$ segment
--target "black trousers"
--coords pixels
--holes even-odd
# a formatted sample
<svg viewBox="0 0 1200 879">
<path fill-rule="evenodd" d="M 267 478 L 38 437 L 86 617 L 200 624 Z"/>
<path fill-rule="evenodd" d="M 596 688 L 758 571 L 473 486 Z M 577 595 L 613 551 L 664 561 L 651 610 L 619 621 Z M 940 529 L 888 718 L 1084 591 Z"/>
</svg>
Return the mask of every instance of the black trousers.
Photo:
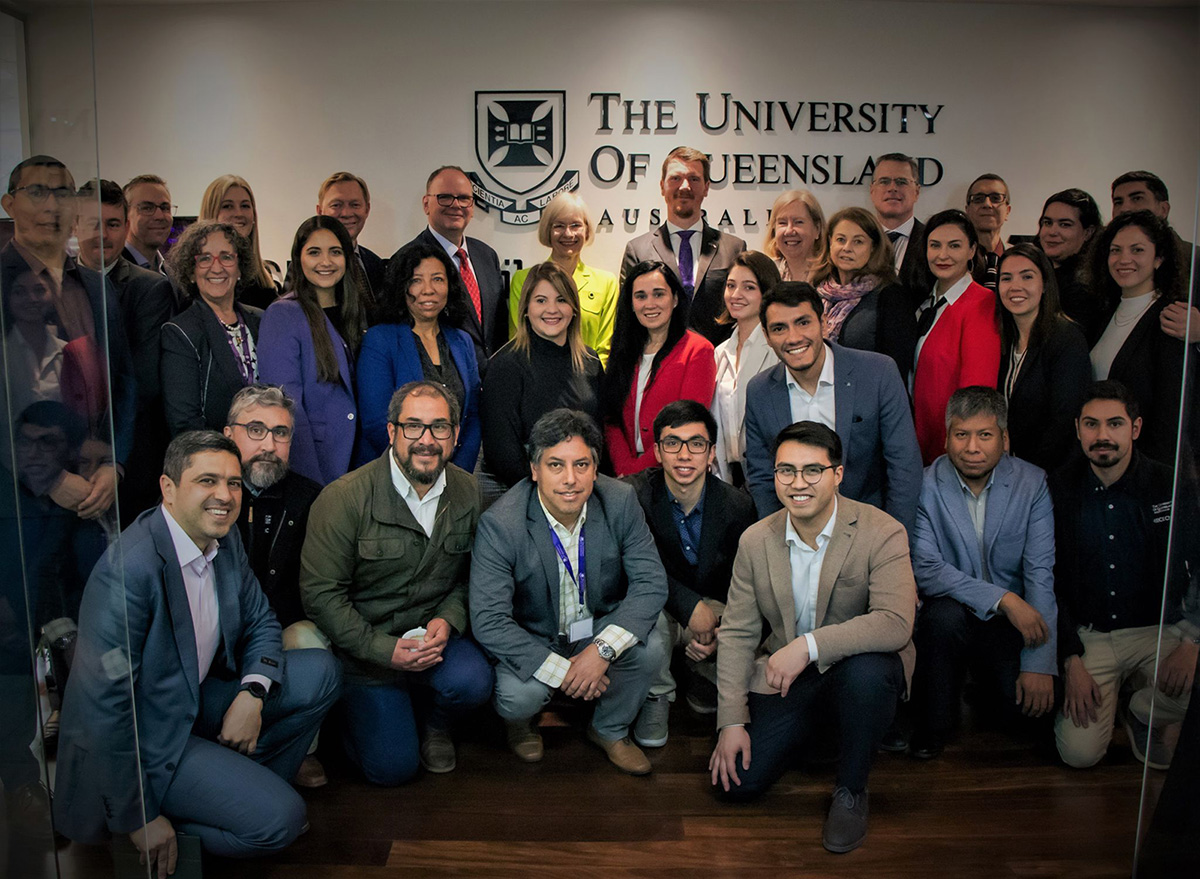
<svg viewBox="0 0 1200 879">
<path fill-rule="evenodd" d="M 723 797 L 734 800 L 750 799 L 764 792 L 792 765 L 818 721 L 832 712 L 838 724 L 840 749 L 835 783 L 857 793 L 866 790 L 871 761 L 885 732 L 893 720 L 897 700 L 904 691 L 903 665 L 897 653 L 865 653 L 843 659 L 822 675 L 812 664 L 792 683 L 787 696 L 750 693 L 749 697 L 751 753 L 750 769 L 737 771 L 742 782 Z"/>
</svg>

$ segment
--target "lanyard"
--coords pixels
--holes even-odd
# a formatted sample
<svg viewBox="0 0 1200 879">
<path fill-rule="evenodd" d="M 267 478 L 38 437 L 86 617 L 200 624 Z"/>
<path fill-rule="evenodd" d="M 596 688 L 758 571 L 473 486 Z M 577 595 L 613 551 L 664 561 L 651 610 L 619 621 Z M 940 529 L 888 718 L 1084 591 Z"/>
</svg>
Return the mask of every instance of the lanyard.
<svg viewBox="0 0 1200 879">
<path fill-rule="evenodd" d="M 579 591 L 579 605 L 586 607 L 585 599 L 586 591 L 585 548 L 584 532 L 581 528 L 578 544 L 578 577 L 575 573 L 568 558 L 563 544 L 554 529 L 550 526 L 550 535 L 557 554 L 572 581 L 576 583 Z"/>
</svg>

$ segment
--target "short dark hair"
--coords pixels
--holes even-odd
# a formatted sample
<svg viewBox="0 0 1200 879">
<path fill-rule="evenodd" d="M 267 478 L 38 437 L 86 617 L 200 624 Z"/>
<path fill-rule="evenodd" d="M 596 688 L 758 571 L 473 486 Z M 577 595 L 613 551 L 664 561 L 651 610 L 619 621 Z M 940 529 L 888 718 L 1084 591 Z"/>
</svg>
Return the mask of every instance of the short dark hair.
<svg viewBox="0 0 1200 879">
<path fill-rule="evenodd" d="M 997 420 L 998 427 L 1002 430 L 1007 430 L 1007 404 L 1003 394 L 994 388 L 976 385 L 960 388 L 953 392 L 946 406 L 945 423 L 948 431 L 953 418 L 963 420 L 980 415 L 993 415 Z"/>
<path fill-rule="evenodd" d="M 460 425 L 461 410 L 456 396 L 448 392 L 444 385 L 437 382 L 425 380 L 407 382 L 394 392 L 388 405 L 388 421 L 394 424 L 399 418 L 405 401 L 411 396 L 438 397 L 446 401 L 449 409 L 451 423 L 455 428 Z"/>
<path fill-rule="evenodd" d="M 1162 179 L 1152 172 L 1141 170 L 1136 170 L 1123 173 L 1112 182 L 1111 190 L 1115 190 L 1120 185 L 1137 182 L 1145 183 L 1148 191 L 1159 201 L 1169 201 L 1168 189 Z"/>
<path fill-rule="evenodd" d="M 841 466 L 843 453 L 842 442 L 834 430 L 823 424 L 812 421 L 800 421 L 786 427 L 776 436 L 774 444 L 774 452 L 777 453 L 780 446 L 786 442 L 795 442 L 805 445 L 822 449 L 827 453 L 830 463 L 835 466 Z"/>
<path fill-rule="evenodd" d="M 206 452 L 226 452 L 233 455 L 240 463 L 241 459 L 237 445 L 229 438 L 213 430 L 190 430 L 177 435 L 170 443 L 165 454 L 162 472 L 175 484 L 180 484 L 183 472 L 190 466 L 193 456 Z"/>
<path fill-rule="evenodd" d="M 40 154 L 24 159 L 15 166 L 10 173 L 7 191 L 11 195 L 18 188 L 24 169 L 32 167 L 62 168 L 66 173 L 73 190 L 74 188 L 74 180 L 69 170 L 63 162 L 48 155 Z"/>
<path fill-rule="evenodd" d="M 1054 193 L 1046 200 L 1041 211 L 1043 216 L 1050 204 L 1061 203 L 1073 208 L 1078 212 L 1081 224 L 1085 230 L 1096 228 L 1102 224 L 1102 220 L 1098 204 L 1092 196 L 1084 190 L 1076 188 L 1071 188 Z"/>
<path fill-rule="evenodd" d="M 77 192 L 78 197 L 91 199 L 96 198 L 98 189 L 100 204 L 121 207 L 123 213 L 128 213 L 128 205 L 123 191 L 120 186 L 111 180 L 99 179 L 95 178 L 84 183 Z"/>
<path fill-rule="evenodd" d="M 1093 382 L 1088 388 L 1082 400 L 1076 418 L 1081 417 L 1084 406 L 1095 400 L 1110 400 L 1120 402 L 1124 407 L 1131 422 L 1140 417 L 1140 409 L 1138 401 L 1131 391 L 1121 382 L 1109 379 Z"/>
<path fill-rule="evenodd" d="M 602 446 L 602 435 L 598 426 L 591 416 L 582 411 L 565 408 L 559 408 L 546 413 L 535 422 L 526 445 L 526 450 L 530 463 L 536 464 L 546 450 L 573 437 L 579 437 L 590 449 L 595 461 L 599 463 Z"/>
<path fill-rule="evenodd" d="M 167 187 L 166 181 L 161 176 L 153 174 L 142 174 L 134 176 L 123 188 L 123 191 L 127 197 L 131 189 L 140 184 L 149 184 L 160 185 Z"/>
<path fill-rule="evenodd" d="M 707 431 L 709 441 L 715 443 L 717 434 L 717 423 L 708 408 L 696 401 L 688 399 L 682 399 L 670 403 L 663 407 L 653 421 L 654 442 L 660 442 L 663 430 L 691 423 L 702 423 Z"/>
<path fill-rule="evenodd" d="M 1003 184 L 1007 193 L 1008 186 L 1005 180 L 998 174 L 991 172 L 987 172 L 980 175 L 972 181 L 967 190 L 968 196 L 975 185 L 981 182 L 988 181 L 995 181 Z"/>
<path fill-rule="evenodd" d="M 58 428 L 62 430 L 70 448 L 73 452 L 78 450 L 87 435 L 87 424 L 84 418 L 61 402 L 52 400 L 40 400 L 31 404 L 21 411 L 16 420 L 16 429 L 26 424 L 43 428 Z"/>
<path fill-rule="evenodd" d="M 913 181 L 920 186 L 920 169 L 917 160 L 911 156 L 901 152 L 892 152 L 883 154 L 877 157 L 874 163 L 875 169 L 880 164 L 886 161 L 906 163 L 910 166 L 913 177 Z M 874 170 L 871 177 L 874 178 Z"/>
<path fill-rule="evenodd" d="M 764 294 L 761 302 L 759 315 L 764 334 L 767 330 L 767 314 L 768 306 L 776 304 L 791 308 L 799 307 L 805 303 L 809 303 L 819 320 L 823 316 L 824 306 L 822 298 L 813 286 L 806 282 L 792 281 L 786 281 L 778 284 Z"/>
</svg>

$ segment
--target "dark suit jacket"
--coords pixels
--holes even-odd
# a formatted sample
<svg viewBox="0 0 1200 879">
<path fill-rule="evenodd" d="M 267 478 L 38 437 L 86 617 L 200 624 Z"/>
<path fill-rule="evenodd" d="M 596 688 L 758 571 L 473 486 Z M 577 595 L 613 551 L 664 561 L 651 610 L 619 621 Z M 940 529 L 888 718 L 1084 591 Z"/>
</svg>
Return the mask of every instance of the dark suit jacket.
<svg viewBox="0 0 1200 879">
<path fill-rule="evenodd" d="M 729 268 L 737 254 L 746 250 L 746 244 L 741 238 L 720 231 L 704 222 L 699 257 L 689 315 L 689 326 L 711 341 L 715 346 L 730 335 L 732 325 L 722 326 L 715 322 L 724 307 L 724 288 Z M 622 285 L 630 270 L 643 260 L 663 261 L 679 277 L 678 259 L 672 249 L 669 232 L 665 223 L 657 229 L 629 241 L 624 253 L 620 275 Z"/>
<path fill-rule="evenodd" d="M 480 517 L 472 556 L 469 598 L 472 632 L 481 646 L 523 680 L 528 680 L 557 646 L 560 607 L 558 561 L 535 484 L 527 477 L 511 489 Z M 586 549 L 586 604 L 594 616 L 596 633 L 611 624 L 621 627 L 644 643 L 665 603 L 667 593 L 666 574 L 632 487 L 600 474 L 588 503 L 583 538 Z"/>
<path fill-rule="evenodd" d="M 666 611 L 682 625 L 686 626 L 695 607 L 704 597 L 726 602 L 734 560 L 742 533 L 757 520 L 753 502 L 747 494 L 734 488 L 710 473 L 706 476 L 697 563 L 693 568 L 684 556 L 671 507 L 671 497 L 661 468 L 653 468 L 626 479 L 634 488 L 645 515 L 667 575 L 668 593 Z"/>
<path fill-rule="evenodd" d="M 892 358 L 903 379 L 911 372 L 917 338 L 915 310 L 910 308 L 906 290 L 898 284 L 879 286 L 867 293 L 846 317 L 841 326 L 837 340 L 841 346 L 885 354 Z"/>
<path fill-rule="evenodd" d="M 914 316 L 917 308 L 928 296 L 932 282 L 925 282 L 928 271 L 923 244 L 925 224 L 916 219 L 898 273 L 898 281 L 906 293 L 906 299 Z"/>
<path fill-rule="evenodd" d="M 1074 322 L 1060 319 L 1040 346 L 1028 350 L 1008 402 L 1008 430 L 1011 454 L 1050 472 L 1063 464 L 1079 448 L 1073 423 L 1092 379 L 1092 369 L 1084 334 Z M 1005 389 L 1010 363 L 1009 345 L 1002 349 L 997 388 Z"/>
<path fill-rule="evenodd" d="M 161 799 L 170 784 L 199 710 L 200 684 L 195 636 L 189 604 L 175 547 L 161 508 L 157 507 L 140 515 L 96 566 L 84 592 L 75 657 L 62 708 L 55 806 L 56 827 L 76 842 L 102 843 L 106 830 L 115 835 L 134 831 L 159 815 Z M 209 673 L 232 678 L 258 673 L 279 685 L 283 658 L 280 627 L 251 569 L 235 528 L 220 541 L 214 564 L 222 646 Z M 138 739 L 134 745 L 135 706 Z"/>
<path fill-rule="evenodd" d="M 507 291 L 501 271 L 498 256 L 492 248 L 478 239 L 467 237 L 465 241 L 471 264 L 479 286 L 483 318 L 482 325 L 470 307 L 462 327 L 471 337 L 482 352 L 478 358 L 481 376 L 485 371 L 486 360 L 506 343 L 508 330 Z M 394 253 L 390 261 L 395 261 L 403 249 L 418 242 L 437 248 L 443 247 L 427 226 L 419 235 Z"/>
<path fill-rule="evenodd" d="M 205 429 L 222 430 L 226 424 L 229 406 L 233 397 L 245 384 L 221 322 L 208 304 L 197 297 L 188 308 L 164 325 L 161 337 L 162 360 L 160 367 L 164 406 L 169 430 L 172 437 L 186 430 Z M 256 342 L 262 312 L 252 307 L 238 304 L 237 307 Z"/>
<path fill-rule="evenodd" d="M 884 355 L 846 348 L 827 342 L 834 353 L 835 403 L 835 429 L 843 445 L 844 478 L 839 491 L 843 496 L 882 508 L 911 532 L 922 479 L 921 460 L 904 386 L 893 361 Z M 746 479 L 761 517 L 782 508 L 774 491 L 774 441 L 780 430 L 792 423 L 784 363 L 780 364 L 752 379 L 748 386 L 744 431 L 746 439 Z"/>
<path fill-rule="evenodd" d="M 162 274 L 140 267 L 121 256 L 106 276 L 106 280 L 119 305 L 126 336 L 131 350 L 138 386 L 139 412 L 158 405 L 161 391 L 159 373 L 161 327 L 174 315 L 174 294 L 170 283 Z"/>
<path fill-rule="evenodd" d="M 382 295 L 388 262 L 366 247 L 359 245 L 357 249 L 358 254 L 361 259 L 369 283 L 370 283 L 373 296 L 377 298 Z"/>
</svg>

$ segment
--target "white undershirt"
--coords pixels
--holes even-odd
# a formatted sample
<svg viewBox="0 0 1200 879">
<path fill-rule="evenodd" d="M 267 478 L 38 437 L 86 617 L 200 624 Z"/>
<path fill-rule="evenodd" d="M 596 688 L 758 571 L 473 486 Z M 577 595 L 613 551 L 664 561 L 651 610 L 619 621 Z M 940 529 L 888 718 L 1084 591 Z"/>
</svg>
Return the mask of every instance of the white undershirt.
<svg viewBox="0 0 1200 879">
<path fill-rule="evenodd" d="M 650 375 L 655 353 L 642 355 L 639 369 L 636 393 L 634 425 L 635 443 L 636 450 L 639 455 L 643 454 L 645 450 L 642 442 L 640 424 L 640 412 L 644 395 Z"/>
<path fill-rule="evenodd" d="M 1157 290 L 1143 295 L 1122 299 L 1100 338 L 1090 352 L 1094 380 L 1098 381 L 1107 379 L 1116 356 L 1143 315 L 1152 305 L 1157 295 Z"/>
</svg>

